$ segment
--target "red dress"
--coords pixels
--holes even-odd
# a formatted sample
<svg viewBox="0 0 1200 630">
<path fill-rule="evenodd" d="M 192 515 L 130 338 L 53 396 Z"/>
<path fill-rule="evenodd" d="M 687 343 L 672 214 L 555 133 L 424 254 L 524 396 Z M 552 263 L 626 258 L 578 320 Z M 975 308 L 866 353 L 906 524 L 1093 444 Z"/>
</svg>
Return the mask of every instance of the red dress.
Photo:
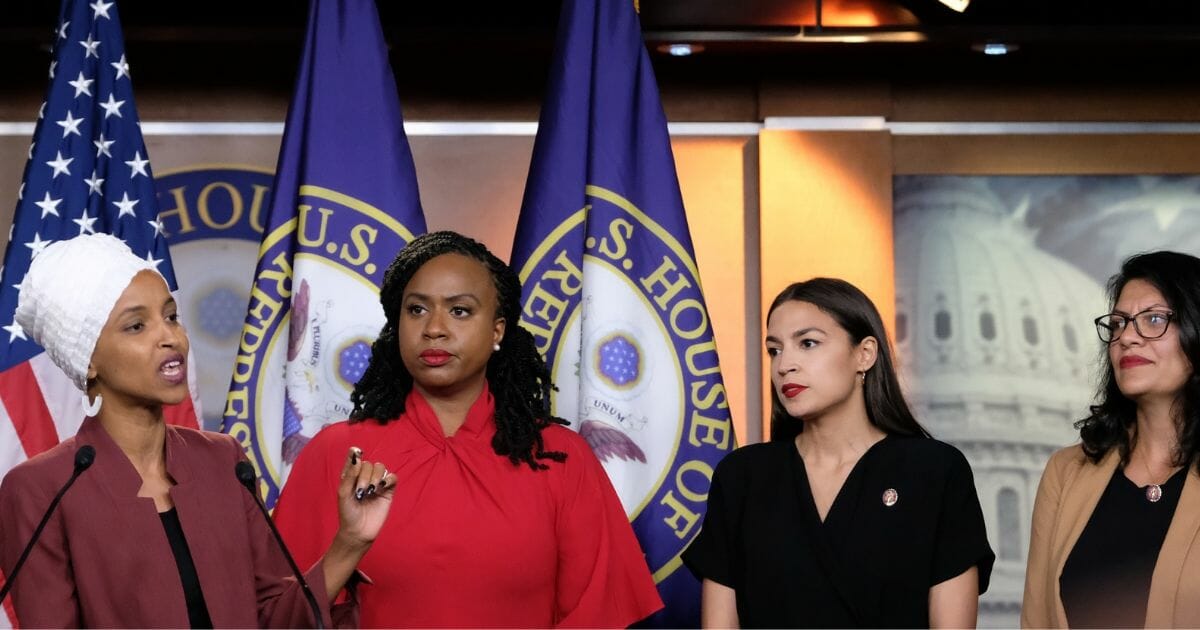
<svg viewBox="0 0 1200 630">
<path fill-rule="evenodd" d="M 301 567 L 316 560 L 331 541 L 337 528 L 336 489 L 348 447 L 362 447 L 365 460 L 383 462 L 399 479 L 390 514 L 374 544 L 358 567 L 371 581 L 357 586 L 363 627 L 625 627 L 657 611 L 662 604 L 640 548 L 618 498 L 596 457 L 579 435 L 562 426 L 550 426 L 542 432 L 546 450 L 567 452 L 566 463 L 549 462 L 549 470 L 535 471 L 495 454 L 490 443 L 495 433 L 494 400 L 486 387 L 456 434 L 447 438 L 432 409 L 415 390 L 408 397 L 404 414 L 385 425 L 372 421 L 338 423 L 325 428 L 306 446 L 292 470 L 274 513 L 278 526 Z"/>
</svg>

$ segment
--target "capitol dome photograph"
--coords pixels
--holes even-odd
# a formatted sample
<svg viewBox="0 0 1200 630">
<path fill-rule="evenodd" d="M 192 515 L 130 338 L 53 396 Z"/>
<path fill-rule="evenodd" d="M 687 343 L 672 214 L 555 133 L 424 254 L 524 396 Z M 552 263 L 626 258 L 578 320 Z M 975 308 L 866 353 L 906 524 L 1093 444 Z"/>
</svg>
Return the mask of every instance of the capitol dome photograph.
<svg viewBox="0 0 1200 630">
<path fill-rule="evenodd" d="M 1098 359 L 1103 348 L 1091 321 L 1108 310 L 1104 285 L 1126 255 L 1164 247 L 1200 254 L 1200 230 L 1178 228 L 1200 222 L 1200 178 L 1108 177 L 1000 177 L 902 176 L 894 180 L 896 295 L 895 344 L 907 392 L 919 420 L 937 437 L 959 447 L 971 464 L 996 561 L 990 588 L 980 601 L 979 627 L 1015 627 L 1019 625 L 1031 515 L 1041 473 L 1052 452 L 1079 440 L 1073 423 L 1085 416 L 1098 388 Z"/>
</svg>

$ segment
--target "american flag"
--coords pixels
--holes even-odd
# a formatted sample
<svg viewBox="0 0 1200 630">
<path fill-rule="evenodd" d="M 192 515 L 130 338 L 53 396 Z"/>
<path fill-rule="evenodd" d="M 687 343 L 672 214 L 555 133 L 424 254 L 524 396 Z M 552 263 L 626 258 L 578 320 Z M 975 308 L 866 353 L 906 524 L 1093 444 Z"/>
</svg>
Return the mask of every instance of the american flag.
<svg viewBox="0 0 1200 630">
<path fill-rule="evenodd" d="M 154 262 L 174 291 L 175 280 L 156 200 L 151 171 L 138 120 L 117 9 L 113 1 L 64 0 L 55 36 L 53 59 L 49 68 L 50 84 L 37 120 L 0 275 L 0 474 L 76 432 L 82 420 L 81 393 L 13 320 L 21 284 L 32 259 L 51 243 L 86 233 L 107 232 L 122 238 L 136 254 Z M 168 411 L 168 421 L 197 427 L 194 402 L 190 400 Z"/>
</svg>

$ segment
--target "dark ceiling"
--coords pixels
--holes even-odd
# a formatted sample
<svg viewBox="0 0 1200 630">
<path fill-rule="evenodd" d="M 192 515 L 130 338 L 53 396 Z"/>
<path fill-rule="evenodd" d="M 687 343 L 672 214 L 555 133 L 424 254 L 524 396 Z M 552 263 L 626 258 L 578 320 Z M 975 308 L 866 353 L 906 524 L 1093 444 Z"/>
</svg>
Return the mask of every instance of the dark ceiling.
<svg viewBox="0 0 1200 630">
<path fill-rule="evenodd" d="M 1118 3 L 1096 0 L 971 0 L 964 13 L 950 10 L 937 0 L 640 0 L 643 29 L 661 81 L 745 81 L 841 77 L 851 80 L 874 78 L 896 81 L 1019 80 L 1028 81 L 1107 81 L 1135 76 L 1145 80 L 1189 80 L 1200 54 L 1200 1 L 1141 0 Z M 121 0 L 119 7 L 129 53 L 141 80 L 160 85 L 251 85 L 289 91 L 302 39 L 307 3 L 302 0 L 208 0 L 202 4 L 157 0 Z M 497 91 L 539 92 L 546 76 L 560 0 L 524 0 L 475 3 L 379 0 L 378 4 L 402 90 Z M 59 6 L 54 0 L 5 0 L 4 22 L 0 24 L 0 57 L 5 59 L 7 86 L 44 88 L 44 69 Z M 687 58 L 672 58 L 661 51 L 671 42 L 700 43 L 705 51 Z M 1002 57 L 987 57 L 978 50 L 988 42 L 1015 45 L 1018 49 Z"/>
</svg>

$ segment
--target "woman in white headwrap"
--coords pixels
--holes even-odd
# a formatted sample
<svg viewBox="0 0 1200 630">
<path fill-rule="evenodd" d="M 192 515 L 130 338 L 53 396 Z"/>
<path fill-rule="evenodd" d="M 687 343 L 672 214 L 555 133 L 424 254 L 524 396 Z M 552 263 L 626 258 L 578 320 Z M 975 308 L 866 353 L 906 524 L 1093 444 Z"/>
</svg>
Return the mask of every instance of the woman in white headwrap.
<svg viewBox="0 0 1200 630">
<path fill-rule="evenodd" d="M 35 257 L 22 285 L 15 319 L 83 392 L 87 417 L 76 435 L 9 471 L 0 487 L 0 570 L 9 575 L 55 493 L 71 477 L 77 451 L 90 444 L 95 461 L 66 493 L 12 585 L 18 621 L 25 627 L 231 627 L 312 625 L 315 621 L 300 584 L 293 576 L 253 498 L 235 477 L 234 466 L 245 458 L 241 446 L 229 436 L 166 425 L 162 408 L 188 397 L 187 374 L 188 338 L 167 285 L 152 263 L 138 258 L 116 236 L 97 234 L 56 242 Z M 387 515 L 395 480 L 382 466 L 361 460 L 353 447 L 347 457 L 338 494 L 340 530 L 325 554 L 305 574 L 326 626 L 334 622 L 354 624 L 355 604 L 329 604 L 351 577 Z M 364 497 L 359 491 L 372 486 L 379 490 Z"/>
</svg>

